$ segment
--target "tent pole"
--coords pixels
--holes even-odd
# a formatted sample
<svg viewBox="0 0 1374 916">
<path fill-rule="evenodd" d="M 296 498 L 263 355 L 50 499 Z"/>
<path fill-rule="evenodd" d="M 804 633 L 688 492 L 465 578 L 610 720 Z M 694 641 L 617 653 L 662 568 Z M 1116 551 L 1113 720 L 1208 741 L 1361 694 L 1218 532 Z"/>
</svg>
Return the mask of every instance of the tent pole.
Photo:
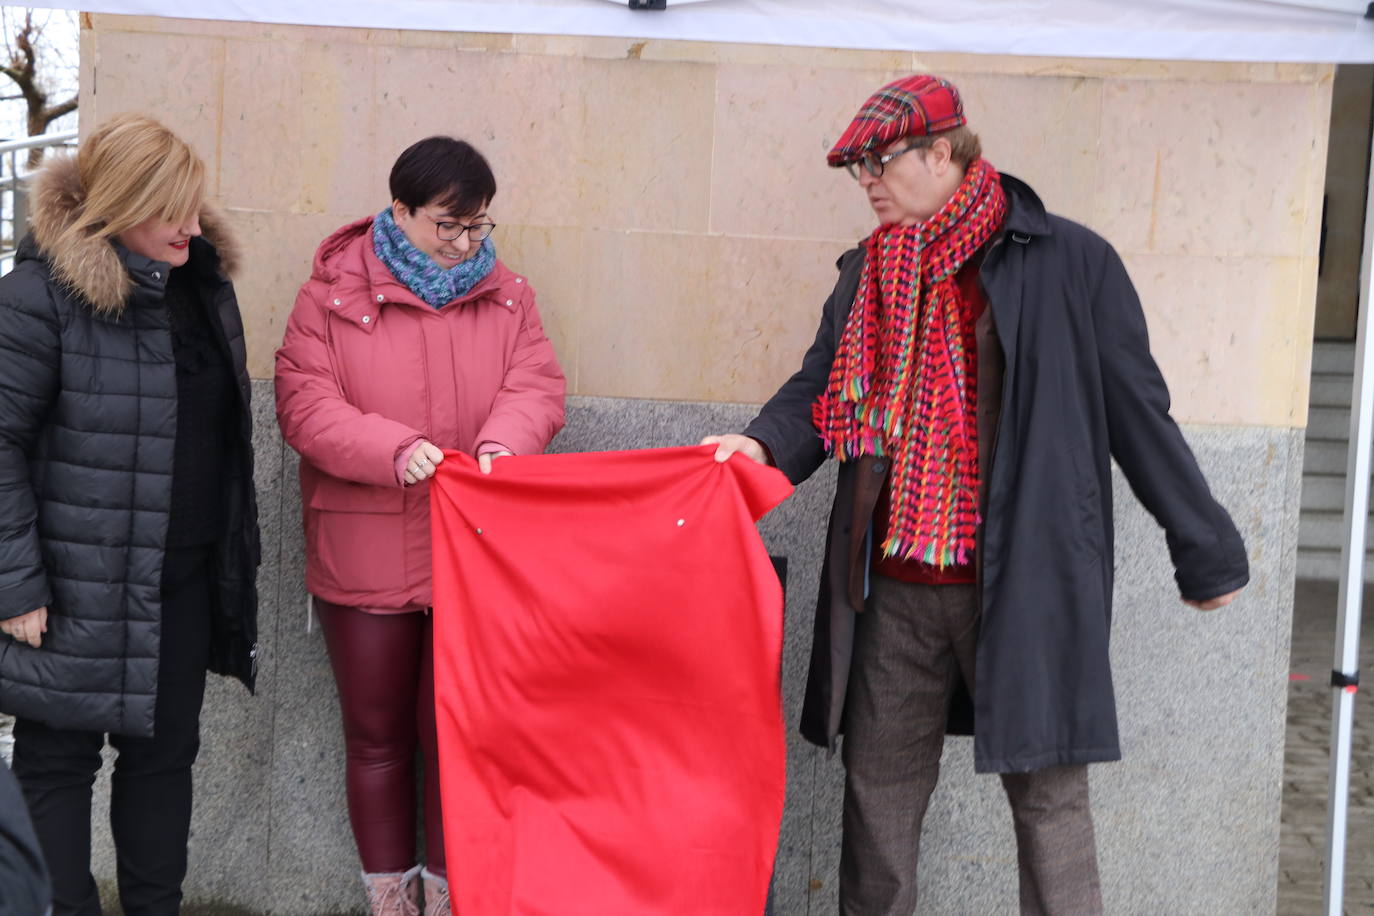
<svg viewBox="0 0 1374 916">
<path fill-rule="evenodd" d="M 1374 441 L 1374 336 L 1370 332 L 1370 301 L 1374 293 L 1371 261 L 1374 257 L 1374 139 L 1372 135 L 1359 297 L 1346 490 L 1346 535 L 1342 550 L 1342 571 L 1339 591 L 1337 632 L 1332 675 L 1333 701 L 1326 859 L 1323 912 L 1329 916 L 1342 916 L 1347 824 L 1354 703 L 1358 686 L 1359 638 L 1363 597 L 1366 530 L 1369 513 L 1371 451 Z"/>
</svg>

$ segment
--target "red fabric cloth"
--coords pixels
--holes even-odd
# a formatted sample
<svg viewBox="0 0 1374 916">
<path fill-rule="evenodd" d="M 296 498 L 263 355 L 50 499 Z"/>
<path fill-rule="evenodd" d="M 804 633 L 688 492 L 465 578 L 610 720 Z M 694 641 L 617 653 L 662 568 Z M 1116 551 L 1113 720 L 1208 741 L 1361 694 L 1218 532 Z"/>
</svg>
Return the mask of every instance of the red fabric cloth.
<svg viewBox="0 0 1374 916">
<path fill-rule="evenodd" d="M 445 832 L 454 912 L 469 916 L 653 916 L 736 916 L 763 912 L 784 802 L 785 752 L 780 694 L 781 588 L 753 522 L 792 492 L 781 472 L 740 458 L 717 464 L 713 446 L 656 450 L 502 458 L 485 477 L 468 456 L 450 452 L 432 480 L 436 686 Z"/>
<path fill-rule="evenodd" d="M 917 560 L 905 560 L 897 556 L 883 556 L 881 550 L 873 550 L 872 570 L 881 575 L 908 583 L 929 585 L 970 584 L 976 581 L 975 557 L 971 551 L 967 563 L 943 569 Z M 967 347 L 976 349 L 976 325 L 987 304 L 978 280 L 978 268 L 976 259 L 965 264 L 957 273 L 955 279 L 961 294 L 964 310 L 961 330 Z M 881 545 L 887 539 L 890 509 L 890 495 L 889 484 L 885 482 L 874 511 L 874 545 Z M 976 388 L 977 378 L 975 373 L 968 381 Z M 982 472 L 980 451 L 979 474 Z"/>
</svg>

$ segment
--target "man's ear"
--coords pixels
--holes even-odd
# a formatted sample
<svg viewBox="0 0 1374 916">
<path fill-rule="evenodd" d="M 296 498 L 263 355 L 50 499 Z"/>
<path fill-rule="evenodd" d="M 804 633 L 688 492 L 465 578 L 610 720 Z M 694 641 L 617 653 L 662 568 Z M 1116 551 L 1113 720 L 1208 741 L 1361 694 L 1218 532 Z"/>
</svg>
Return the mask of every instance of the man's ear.
<svg viewBox="0 0 1374 916">
<path fill-rule="evenodd" d="M 952 146 L 948 139 L 943 137 L 937 137 L 926 151 L 927 160 L 934 173 L 942 176 L 952 165 Z"/>
</svg>

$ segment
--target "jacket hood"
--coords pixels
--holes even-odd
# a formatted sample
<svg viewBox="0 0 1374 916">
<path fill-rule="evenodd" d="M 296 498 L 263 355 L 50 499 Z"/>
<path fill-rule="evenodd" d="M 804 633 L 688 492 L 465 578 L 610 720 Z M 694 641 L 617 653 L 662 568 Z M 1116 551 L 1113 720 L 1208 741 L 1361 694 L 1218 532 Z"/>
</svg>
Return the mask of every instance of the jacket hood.
<svg viewBox="0 0 1374 916">
<path fill-rule="evenodd" d="M 62 235 L 75 221 L 85 198 L 74 155 L 54 157 L 33 179 L 31 222 L 32 236 L 40 253 L 48 261 L 53 277 L 58 284 L 85 299 L 97 313 L 116 314 L 122 312 L 136 284 L 110 239 L 89 235 L 77 241 L 60 241 Z M 217 267 L 226 277 L 236 272 L 240 258 L 239 249 L 221 214 L 209 205 L 203 205 L 200 214 L 201 240 L 213 249 L 209 256 L 217 256 Z M 194 261 L 198 246 L 193 238 L 190 250 Z"/>
<path fill-rule="evenodd" d="M 372 217 L 368 216 L 343 225 L 325 237 L 315 251 L 315 260 L 311 265 L 311 280 L 320 280 L 333 286 L 346 275 L 355 275 L 360 283 L 365 283 L 367 271 L 362 253 L 364 247 L 371 247 L 372 231 Z"/>
<path fill-rule="evenodd" d="M 318 247 L 312 264 L 311 279 L 332 283 L 336 282 L 344 272 L 360 271 L 360 262 L 353 249 L 360 244 L 360 239 L 370 239 L 373 217 L 368 216 L 341 227 L 325 238 Z"/>
</svg>

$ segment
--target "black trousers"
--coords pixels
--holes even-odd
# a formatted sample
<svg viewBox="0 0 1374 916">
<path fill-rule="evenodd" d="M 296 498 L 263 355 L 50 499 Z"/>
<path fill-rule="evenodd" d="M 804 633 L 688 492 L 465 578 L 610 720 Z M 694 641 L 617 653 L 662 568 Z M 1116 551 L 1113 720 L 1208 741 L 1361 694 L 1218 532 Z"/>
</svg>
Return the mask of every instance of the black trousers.
<svg viewBox="0 0 1374 916">
<path fill-rule="evenodd" d="M 117 751 L 111 782 L 110 820 L 116 851 L 120 900 L 126 916 L 160 916 L 179 912 L 187 860 L 187 844 L 192 806 L 192 766 L 199 751 L 199 719 L 206 680 L 210 640 L 210 573 L 208 548 L 168 551 L 163 580 L 159 668 L 153 738 L 110 735 L 110 743 Z M 53 916 L 99 916 L 101 910 L 96 885 L 90 870 L 92 785 L 101 763 L 104 733 L 53 728 L 23 717 L 15 722 L 13 770 L 20 782 L 53 881 Z"/>
</svg>

